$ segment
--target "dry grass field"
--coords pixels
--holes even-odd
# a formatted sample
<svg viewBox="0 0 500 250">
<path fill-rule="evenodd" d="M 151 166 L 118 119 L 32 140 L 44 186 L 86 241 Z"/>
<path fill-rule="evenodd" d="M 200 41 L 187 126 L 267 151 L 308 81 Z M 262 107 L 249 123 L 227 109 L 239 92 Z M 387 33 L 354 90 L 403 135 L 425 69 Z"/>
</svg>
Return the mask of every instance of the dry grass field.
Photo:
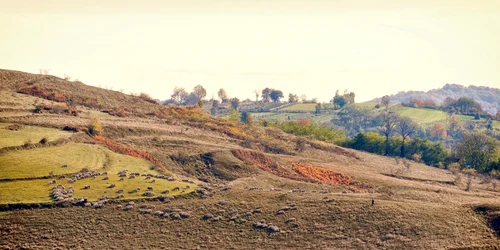
<svg viewBox="0 0 500 250">
<path fill-rule="evenodd" d="M 54 90 L 67 82 L 18 72 L 0 71 L 0 86 L 15 99 L 2 103 L 1 124 L 16 124 L 49 134 L 67 135 L 60 129 L 66 125 L 78 126 L 81 131 L 67 138 L 65 143 L 28 148 L 18 147 L 0 153 L 0 247 L 8 249 L 282 249 L 500 249 L 500 189 L 498 180 L 477 176 L 471 177 L 409 161 L 404 165 L 402 160 L 326 145 L 306 144 L 304 151 L 295 151 L 294 137 L 272 129 L 255 126 L 240 125 L 204 117 L 195 112 L 181 109 L 170 111 L 168 119 L 161 116 L 145 116 L 148 108 L 157 109 L 153 104 L 139 107 L 131 104 L 130 110 L 139 110 L 137 116 L 111 116 L 104 112 L 108 107 L 92 108 L 82 105 L 80 115 L 42 113 L 34 114 L 28 108 L 34 101 L 31 96 L 13 93 L 27 82 L 38 81 Z M 105 137 L 125 147 L 150 154 L 165 165 L 166 170 L 160 173 L 146 160 L 114 152 L 83 132 L 94 116 L 100 117 Z M 58 185 L 64 186 L 64 192 L 72 188 L 73 197 L 87 197 L 85 202 L 56 201 L 51 194 Z M 101 174 L 72 181 L 71 176 L 80 172 L 84 168 Z M 118 102 L 114 95 L 106 105 L 119 104 L 127 109 L 127 101 Z M 17 138 L 16 131 L 4 130 L 10 137 Z M 16 109 L 18 102 L 26 104 L 24 110 Z M 149 186 L 155 196 L 144 196 Z M 87 94 L 85 86 L 78 86 L 81 94 Z M 127 169 L 122 181 L 117 173 Z M 309 166 L 297 172 L 297 166 Z M 101 90 L 92 87 L 88 93 Z M 132 171 L 140 174 L 130 178 Z M 112 93 L 122 99 L 121 93 Z"/>
</svg>

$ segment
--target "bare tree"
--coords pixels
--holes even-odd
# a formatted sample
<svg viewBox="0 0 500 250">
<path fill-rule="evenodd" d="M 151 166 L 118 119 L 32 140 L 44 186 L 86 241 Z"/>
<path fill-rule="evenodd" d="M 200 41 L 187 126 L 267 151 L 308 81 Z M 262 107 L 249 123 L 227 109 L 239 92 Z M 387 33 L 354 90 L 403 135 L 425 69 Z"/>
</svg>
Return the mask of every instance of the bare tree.
<svg viewBox="0 0 500 250">
<path fill-rule="evenodd" d="M 401 152 L 400 157 L 404 157 L 405 155 L 405 140 L 413 133 L 417 130 L 418 126 L 411 118 L 405 117 L 400 117 L 399 119 L 398 126 L 397 126 L 402 137 L 402 139 Z"/>
<path fill-rule="evenodd" d="M 302 103 L 303 101 L 303 103 L 307 101 L 307 96 L 304 94 L 303 93 L 300 97 Z"/>
<path fill-rule="evenodd" d="M 261 92 L 261 90 L 256 89 L 252 92 L 255 94 L 256 98 L 256 102 L 258 102 L 258 99 Z"/>
<path fill-rule="evenodd" d="M 382 115 L 382 125 L 380 128 L 380 133 L 381 133 L 386 137 L 385 144 L 385 155 L 387 156 L 389 153 L 389 138 L 394 132 L 397 124 L 398 118 L 397 114 L 386 111 Z"/>
</svg>

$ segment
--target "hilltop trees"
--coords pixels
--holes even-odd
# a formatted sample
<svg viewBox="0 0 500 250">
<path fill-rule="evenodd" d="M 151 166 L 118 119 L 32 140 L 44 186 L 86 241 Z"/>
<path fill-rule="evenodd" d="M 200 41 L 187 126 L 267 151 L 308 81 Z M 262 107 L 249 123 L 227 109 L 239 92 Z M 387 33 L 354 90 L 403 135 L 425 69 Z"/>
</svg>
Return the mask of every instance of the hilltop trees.
<svg viewBox="0 0 500 250">
<path fill-rule="evenodd" d="M 384 107 L 385 107 L 385 108 L 387 112 L 390 102 L 390 97 L 388 95 L 384 95 L 386 96 L 383 96 L 381 102 Z"/>
<path fill-rule="evenodd" d="M 262 98 L 263 102 L 269 102 L 270 100 L 270 95 L 273 90 L 274 89 L 268 88 L 266 88 L 262 90 Z"/>
<path fill-rule="evenodd" d="M 260 90 L 257 89 L 252 92 L 255 94 L 256 98 L 256 102 L 258 102 L 258 101 Z"/>
<path fill-rule="evenodd" d="M 300 100 L 299 99 L 298 95 L 291 93 L 290 93 L 288 98 L 288 102 L 291 103 L 296 103 Z"/>
<path fill-rule="evenodd" d="M 236 111 L 238 111 L 239 107 L 240 100 L 237 98 L 232 98 L 230 102 L 231 102 L 231 107 Z"/>
<path fill-rule="evenodd" d="M 172 95 L 171 96 L 172 99 L 179 104 L 184 104 L 185 101 L 188 96 L 188 94 L 185 89 L 186 88 L 176 87 L 175 87 Z"/>
<path fill-rule="evenodd" d="M 222 87 L 218 92 L 218 96 L 221 102 L 222 103 L 228 102 L 227 101 L 228 97 L 226 92 Z"/>
<path fill-rule="evenodd" d="M 337 108 L 342 108 L 347 105 L 352 104 L 355 102 L 355 93 L 353 92 L 348 93 L 348 92 L 349 91 L 345 90 L 343 95 L 341 95 L 339 94 L 339 90 L 337 90 L 335 95 L 333 99 L 334 106 Z"/>
<path fill-rule="evenodd" d="M 279 102 L 280 99 L 284 97 L 283 94 L 283 92 L 279 90 L 272 90 L 269 95 L 269 96 L 274 103 Z"/>
<path fill-rule="evenodd" d="M 203 100 L 203 98 L 205 98 L 207 93 L 204 87 L 200 85 L 196 85 L 198 86 L 195 86 L 192 93 L 198 100 L 199 101 Z"/>
</svg>

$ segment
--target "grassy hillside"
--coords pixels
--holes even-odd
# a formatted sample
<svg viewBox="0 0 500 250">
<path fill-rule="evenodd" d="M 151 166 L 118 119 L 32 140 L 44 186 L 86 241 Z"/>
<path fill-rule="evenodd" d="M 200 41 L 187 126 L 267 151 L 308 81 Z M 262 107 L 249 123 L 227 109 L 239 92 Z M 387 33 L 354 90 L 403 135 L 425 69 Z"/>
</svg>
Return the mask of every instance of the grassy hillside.
<svg viewBox="0 0 500 250">
<path fill-rule="evenodd" d="M 10 93 L 14 100 L 4 103 L 1 124 L 15 124 L 55 133 L 68 123 L 79 130 L 62 143 L 13 148 L 0 153 L 0 173 L 4 175 L 0 185 L 0 210 L 10 211 L 0 214 L 0 247 L 5 248 L 101 248 L 140 249 L 148 248 L 187 249 L 444 249 L 492 249 L 500 247 L 499 230 L 500 194 L 499 181 L 485 176 L 470 176 L 413 162 L 356 151 L 312 140 L 302 140 L 275 128 L 241 124 L 223 119 L 214 119 L 196 108 L 149 106 L 158 112 L 154 115 L 142 115 L 146 108 L 139 108 L 128 117 L 111 116 L 79 105 L 82 112 L 77 116 L 55 113 L 34 113 L 16 108 L 18 104 L 34 107 L 31 96 L 12 93 L 19 79 L 32 79 L 30 74 L 9 71 L 4 93 Z M 108 144 L 85 133 L 93 115 L 99 115 Z M 60 202 L 54 196 L 54 191 L 73 195 Z M 73 181 L 80 173 L 100 173 Z M 101 91 L 82 84 L 81 92 Z M 13 138 L 25 136 L 10 130 L 4 130 Z M 125 101 L 115 100 L 119 106 L 130 107 Z M 154 168 L 154 161 L 160 162 L 165 168 Z M 155 196 L 145 196 L 149 186 Z M 58 83 L 52 83 L 51 87 L 59 93 Z M 122 178 L 117 173 L 127 170 Z M 82 198 L 87 198 L 86 202 L 78 202 Z"/>
<path fill-rule="evenodd" d="M 0 123 L 0 148 L 23 145 L 25 143 L 35 143 L 39 142 L 42 138 L 46 138 L 48 142 L 49 141 L 54 141 L 58 139 L 71 137 L 72 133 L 55 129 L 31 126 L 21 126 L 13 124 Z"/>
</svg>

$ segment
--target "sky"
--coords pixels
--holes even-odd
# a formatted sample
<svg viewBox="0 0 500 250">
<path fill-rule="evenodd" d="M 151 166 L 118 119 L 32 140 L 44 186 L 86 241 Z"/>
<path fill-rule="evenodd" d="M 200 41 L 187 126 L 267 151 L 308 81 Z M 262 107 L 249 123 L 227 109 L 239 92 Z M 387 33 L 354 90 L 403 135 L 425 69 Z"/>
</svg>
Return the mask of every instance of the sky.
<svg viewBox="0 0 500 250">
<path fill-rule="evenodd" d="M 145 93 L 162 100 L 169 98 L 174 87 L 183 87 L 190 92 L 198 83 L 207 89 L 207 98 L 217 97 L 217 91 L 223 87 L 230 97 L 255 99 L 254 90 L 261 90 L 267 87 L 282 90 L 286 97 L 291 93 L 325 101 L 331 100 L 337 89 L 355 92 L 357 103 L 388 94 L 411 90 L 428 90 L 441 87 L 447 83 L 496 87 L 500 89 L 500 1 L 496 0 L 308 0 L 149 0 L 142 1 L 106 0 L 0 0 L 0 68 L 39 73 L 41 69 L 49 69 L 51 74 L 62 77 L 66 75 L 90 85 L 103 87 L 128 93 Z"/>
</svg>

